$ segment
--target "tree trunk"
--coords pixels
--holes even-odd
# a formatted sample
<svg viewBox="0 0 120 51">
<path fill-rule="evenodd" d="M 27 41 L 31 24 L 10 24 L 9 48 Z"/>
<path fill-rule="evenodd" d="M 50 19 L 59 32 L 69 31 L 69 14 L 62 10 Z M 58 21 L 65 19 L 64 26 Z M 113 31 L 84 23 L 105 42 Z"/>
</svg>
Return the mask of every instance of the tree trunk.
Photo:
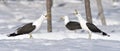
<svg viewBox="0 0 120 51">
<path fill-rule="evenodd" d="M 101 19 L 102 25 L 106 25 L 106 22 L 105 17 L 103 12 L 103 8 L 102 5 L 101 0 L 96 0 L 97 2 L 98 12 L 99 10 L 98 17 Z"/>
<path fill-rule="evenodd" d="M 92 23 L 92 19 L 91 12 L 90 4 L 90 0 L 85 0 L 85 6 L 86 14 L 86 18 L 89 23 Z"/>
<path fill-rule="evenodd" d="M 51 17 L 52 19 L 51 14 L 52 2 L 52 0 L 46 0 L 47 13 L 47 30 L 48 32 L 52 32 L 52 22 Z"/>
</svg>

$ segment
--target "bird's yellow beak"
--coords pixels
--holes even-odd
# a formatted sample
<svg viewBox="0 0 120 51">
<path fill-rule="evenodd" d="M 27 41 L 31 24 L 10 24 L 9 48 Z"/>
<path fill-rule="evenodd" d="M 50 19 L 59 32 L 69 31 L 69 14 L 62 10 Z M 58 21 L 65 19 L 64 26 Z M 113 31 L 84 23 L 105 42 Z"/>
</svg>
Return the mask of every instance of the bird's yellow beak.
<svg viewBox="0 0 120 51">
<path fill-rule="evenodd" d="M 59 20 L 64 20 L 64 16 L 63 16 L 59 18 L 61 19 Z"/>
<path fill-rule="evenodd" d="M 79 14 L 78 10 L 76 9 L 75 8 L 75 13 L 72 14 L 76 15 Z"/>
<path fill-rule="evenodd" d="M 47 19 L 48 15 L 47 17 L 47 14 L 43 16 L 45 16 L 45 19 Z"/>
<path fill-rule="evenodd" d="M 63 20 L 64 20 L 64 16 L 63 16 L 61 17 L 60 17 L 59 21 L 58 19 L 59 22 Z"/>
</svg>

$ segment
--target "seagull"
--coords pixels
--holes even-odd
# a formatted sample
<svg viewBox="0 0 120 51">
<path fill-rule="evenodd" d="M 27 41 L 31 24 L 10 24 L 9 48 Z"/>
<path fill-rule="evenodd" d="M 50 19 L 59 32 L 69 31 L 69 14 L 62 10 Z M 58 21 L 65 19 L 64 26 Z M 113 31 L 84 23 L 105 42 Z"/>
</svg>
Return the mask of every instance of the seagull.
<svg viewBox="0 0 120 51">
<path fill-rule="evenodd" d="M 32 38 L 32 34 L 30 33 L 35 32 L 40 28 L 43 21 L 44 20 L 46 19 L 46 14 L 44 14 L 39 17 L 41 18 L 39 18 L 33 22 L 29 23 L 26 24 L 21 27 L 18 28 L 15 32 L 8 35 L 8 37 L 12 37 L 25 34 L 29 34 L 30 36 L 30 38 Z"/>
<path fill-rule="evenodd" d="M 69 20 L 68 16 L 64 16 L 60 18 L 65 21 L 64 22 L 64 23 L 67 29 L 72 31 L 73 30 L 81 29 L 80 23 L 75 21 L 69 21 Z"/>
<path fill-rule="evenodd" d="M 92 33 L 92 32 L 97 33 L 101 33 L 101 35 L 110 37 L 111 36 L 106 33 L 102 31 L 96 26 L 92 23 L 90 23 L 83 19 L 80 13 L 76 10 L 74 11 L 76 11 L 75 15 L 78 19 L 80 24 L 81 24 L 82 29 L 86 30 L 87 32 L 88 30 L 89 35 L 89 39 L 91 39 Z"/>
</svg>

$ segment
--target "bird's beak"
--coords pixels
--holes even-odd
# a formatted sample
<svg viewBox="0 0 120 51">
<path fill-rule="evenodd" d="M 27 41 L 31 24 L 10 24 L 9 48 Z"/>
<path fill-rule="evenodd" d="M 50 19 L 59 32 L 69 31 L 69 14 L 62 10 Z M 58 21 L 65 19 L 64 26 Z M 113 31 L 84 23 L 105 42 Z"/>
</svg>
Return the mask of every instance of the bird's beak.
<svg viewBox="0 0 120 51">
<path fill-rule="evenodd" d="M 61 18 L 57 21 L 60 22 L 62 20 L 64 20 L 64 17 L 63 19 L 64 15 L 63 17 L 59 17 Z"/>
<path fill-rule="evenodd" d="M 79 14 L 78 10 L 76 9 L 75 8 L 75 13 L 72 14 L 76 15 Z"/>
<path fill-rule="evenodd" d="M 64 20 L 64 16 L 63 16 L 59 18 L 61 19 L 59 20 Z"/>
<path fill-rule="evenodd" d="M 47 12 L 46 12 L 42 15 L 45 16 L 46 20 L 47 18 Z"/>
<path fill-rule="evenodd" d="M 47 15 L 44 16 L 47 18 Z"/>
<path fill-rule="evenodd" d="M 47 20 L 47 18 L 48 16 L 46 12 L 45 15 L 44 15 Z"/>
</svg>

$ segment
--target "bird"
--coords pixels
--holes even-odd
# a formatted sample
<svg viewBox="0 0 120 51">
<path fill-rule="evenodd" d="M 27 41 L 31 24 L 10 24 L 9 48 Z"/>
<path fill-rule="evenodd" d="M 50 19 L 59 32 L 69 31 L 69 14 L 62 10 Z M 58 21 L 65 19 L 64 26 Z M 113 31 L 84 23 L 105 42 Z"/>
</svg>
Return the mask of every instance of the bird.
<svg viewBox="0 0 120 51">
<path fill-rule="evenodd" d="M 8 35 L 6 36 L 11 37 L 12 37 L 25 34 L 29 34 L 31 39 L 32 38 L 33 38 L 31 33 L 34 32 L 35 32 L 40 28 L 43 21 L 44 20 L 46 19 L 46 13 L 42 15 L 36 20 L 34 22 L 28 23 L 18 28 L 17 29 L 15 32 Z"/>
<path fill-rule="evenodd" d="M 101 30 L 96 26 L 92 23 L 90 23 L 83 19 L 80 13 L 76 10 L 75 11 L 75 16 L 78 18 L 79 22 L 80 23 L 83 30 L 88 31 L 89 35 L 89 37 L 87 38 L 91 39 L 92 33 L 100 33 L 101 35 L 110 37 L 111 36 Z"/>
<path fill-rule="evenodd" d="M 64 16 L 60 18 L 63 20 L 64 20 L 65 27 L 69 30 L 74 31 L 80 29 L 81 29 L 80 23 L 75 21 L 69 21 L 69 20 L 68 16 Z"/>
</svg>

